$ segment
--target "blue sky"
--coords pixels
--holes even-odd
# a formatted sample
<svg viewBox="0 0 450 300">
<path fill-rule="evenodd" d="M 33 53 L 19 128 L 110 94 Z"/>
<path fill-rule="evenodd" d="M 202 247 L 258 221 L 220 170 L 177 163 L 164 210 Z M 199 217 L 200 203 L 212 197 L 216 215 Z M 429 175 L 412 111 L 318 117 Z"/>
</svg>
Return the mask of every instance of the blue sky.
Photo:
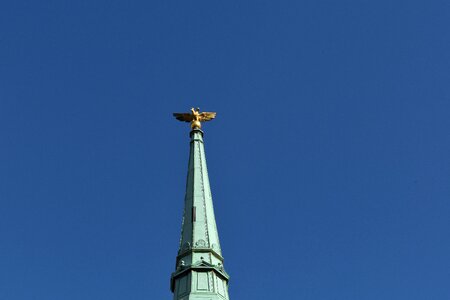
<svg viewBox="0 0 450 300">
<path fill-rule="evenodd" d="M 168 281 L 173 270 L 179 240 L 189 145 L 188 126 L 172 119 L 171 112 L 188 110 L 192 106 L 219 113 L 215 121 L 204 125 L 207 158 L 225 266 L 230 275 L 230 299 L 306 299 L 311 300 L 450 299 L 450 34 L 450 4 L 446 1 L 182 1 L 45 1 L 3 1 L 0 8 L 0 300 L 171 299 Z"/>
</svg>

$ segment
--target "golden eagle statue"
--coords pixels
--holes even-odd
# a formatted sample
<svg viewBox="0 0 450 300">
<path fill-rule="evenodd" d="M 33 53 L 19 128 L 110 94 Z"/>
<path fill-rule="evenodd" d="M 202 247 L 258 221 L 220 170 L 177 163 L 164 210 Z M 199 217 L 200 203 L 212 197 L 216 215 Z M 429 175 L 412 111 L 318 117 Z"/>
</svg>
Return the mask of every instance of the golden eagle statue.
<svg viewBox="0 0 450 300">
<path fill-rule="evenodd" d="M 216 114 L 216 112 L 204 112 L 200 113 L 200 109 L 198 107 L 197 109 L 191 108 L 191 113 L 173 113 L 173 115 L 177 120 L 191 123 L 191 128 L 194 129 L 200 129 L 201 127 L 201 122 L 209 121 L 215 118 Z"/>
</svg>

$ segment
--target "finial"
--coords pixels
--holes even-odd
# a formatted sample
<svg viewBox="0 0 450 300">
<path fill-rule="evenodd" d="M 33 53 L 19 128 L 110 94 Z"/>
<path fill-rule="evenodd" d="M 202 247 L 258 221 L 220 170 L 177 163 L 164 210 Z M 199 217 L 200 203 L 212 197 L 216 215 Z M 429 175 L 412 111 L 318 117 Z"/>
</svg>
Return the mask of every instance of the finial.
<svg viewBox="0 0 450 300">
<path fill-rule="evenodd" d="M 191 128 L 192 130 L 201 128 L 201 122 L 209 121 L 215 118 L 216 114 L 216 112 L 204 112 L 200 113 L 200 109 L 199 108 L 193 109 L 195 108 L 191 108 L 191 113 L 173 113 L 173 115 L 177 120 L 191 123 Z"/>
</svg>

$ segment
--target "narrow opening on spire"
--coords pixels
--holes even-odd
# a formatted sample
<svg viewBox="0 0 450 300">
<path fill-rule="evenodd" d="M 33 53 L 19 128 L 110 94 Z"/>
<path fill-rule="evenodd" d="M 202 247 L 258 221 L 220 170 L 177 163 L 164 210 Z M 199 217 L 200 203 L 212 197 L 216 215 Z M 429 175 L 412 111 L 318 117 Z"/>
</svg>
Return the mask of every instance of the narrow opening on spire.
<svg viewBox="0 0 450 300">
<path fill-rule="evenodd" d="M 192 208 L 192 222 L 196 222 L 196 208 L 194 205 Z"/>
</svg>

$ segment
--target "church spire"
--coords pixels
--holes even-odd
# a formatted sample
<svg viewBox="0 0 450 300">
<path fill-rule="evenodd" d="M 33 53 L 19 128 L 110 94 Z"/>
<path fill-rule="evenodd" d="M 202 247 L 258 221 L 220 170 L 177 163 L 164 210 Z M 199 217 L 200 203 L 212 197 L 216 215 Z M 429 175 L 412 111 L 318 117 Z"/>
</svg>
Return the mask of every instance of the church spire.
<svg viewBox="0 0 450 300">
<path fill-rule="evenodd" d="M 191 122 L 190 143 L 190 151 L 182 228 L 179 251 L 176 260 L 176 269 L 171 278 L 171 289 L 174 294 L 174 300 L 192 300 L 203 299 L 214 300 L 218 299 L 229 300 L 228 291 L 228 283 L 229 277 L 223 266 L 223 260 L 215 218 L 204 149 L 203 136 L 200 122 L 209 120 L 215 117 L 215 113 L 201 113 L 197 110 L 192 109 L 192 114 L 173 114 L 176 118 L 182 121 Z"/>
</svg>

